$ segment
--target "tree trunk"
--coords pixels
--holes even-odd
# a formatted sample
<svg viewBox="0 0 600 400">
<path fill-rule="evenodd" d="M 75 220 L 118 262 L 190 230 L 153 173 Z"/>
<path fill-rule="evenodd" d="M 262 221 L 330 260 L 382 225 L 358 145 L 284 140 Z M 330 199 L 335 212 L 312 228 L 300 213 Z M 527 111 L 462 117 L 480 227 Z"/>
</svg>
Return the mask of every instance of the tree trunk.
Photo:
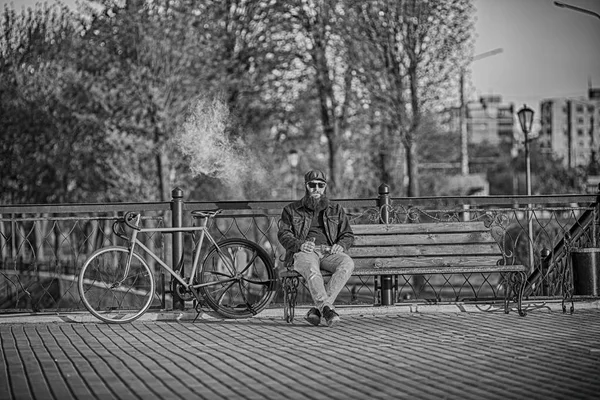
<svg viewBox="0 0 600 400">
<path fill-rule="evenodd" d="M 380 173 L 380 177 L 381 183 L 385 183 L 394 188 L 399 188 L 399 183 L 398 174 L 396 173 L 399 156 L 398 140 L 394 140 L 393 134 L 396 130 L 394 128 L 388 125 L 384 125 L 381 129 L 381 140 L 379 146 L 379 153 L 378 158 Z"/>
<path fill-rule="evenodd" d="M 163 145 L 159 145 L 156 157 L 157 169 L 157 174 L 159 190 L 160 201 L 169 201 L 171 198 L 170 193 L 169 166 L 168 157 L 165 150 Z"/>
<path fill-rule="evenodd" d="M 335 132 L 328 136 L 329 160 L 329 176 L 330 174 L 329 183 L 329 193 L 336 193 L 338 196 L 342 187 L 341 184 L 341 163 L 339 157 L 339 145 L 336 133 Z"/>
<path fill-rule="evenodd" d="M 419 197 L 418 167 L 417 146 L 418 140 L 416 140 L 419 134 L 419 130 L 421 123 L 421 117 L 417 70 L 418 61 L 414 52 L 409 52 L 410 56 L 410 65 L 408 69 L 408 74 L 409 80 L 411 101 L 412 119 L 406 141 L 407 143 L 407 162 L 409 178 L 408 197 Z"/>
<path fill-rule="evenodd" d="M 335 193 L 338 186 L 341 187 L 341 181 L 340 160 L 338 160 L 339 148 L 339 130 L 335 114 L 336 102 L 333 93 L 333 86 L 329 76 L 329 71 L 326 58 L 324 44 L 322 40 L 315 39 L 316 44 L 313 55 L 317 72 L 316 77 L 320 103 L 322 124 L 324 133 L 328 140 L 329 158 L 329 191 Z"/>
<path fill-rule="evenodd" d="M 418 163 L 415 143 L 411 139 L 404 141 L 404 145 L 406 152 L 407 166 L 407 170 L 408 180 L 407 197 L 419 197 L 418 168 Z"/>
</svg>

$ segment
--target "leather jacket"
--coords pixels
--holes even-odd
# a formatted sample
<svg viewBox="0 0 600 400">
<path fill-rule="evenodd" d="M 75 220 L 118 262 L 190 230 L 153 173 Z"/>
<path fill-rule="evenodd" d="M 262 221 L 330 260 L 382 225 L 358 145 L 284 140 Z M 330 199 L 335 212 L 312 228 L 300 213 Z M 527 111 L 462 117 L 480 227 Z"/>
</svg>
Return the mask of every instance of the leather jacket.
<svg viewBox="0 0 600 400">
<path fill-rule="evenodd" d="M 304 206 L 302 200 L 288 204 L 283 210 L 281 220 L 279 221 L 278 240 L 286 250 L 284 265 L 287 266 L 291 265 L 294 254 L 300 251 L 300 246 L 305 242 L 310 229 L 314 211 Z M 328 207 L 324 210 L 323 219 L 325 230 L 325 234 L 330 245 L 338 244 L 343 247 L 345 252 L 354 244 L 354 235 L 351 228 L 349 220 L 343 208 L 343 207 L 330 201 Z"/>
</svg>

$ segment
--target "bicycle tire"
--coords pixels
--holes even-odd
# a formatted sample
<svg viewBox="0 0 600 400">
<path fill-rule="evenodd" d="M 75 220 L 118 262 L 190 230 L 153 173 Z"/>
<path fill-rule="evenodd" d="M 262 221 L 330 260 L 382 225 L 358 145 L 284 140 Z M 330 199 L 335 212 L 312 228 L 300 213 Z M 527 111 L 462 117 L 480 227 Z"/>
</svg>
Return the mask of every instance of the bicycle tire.
<svg viewBox="0 0 600 400">
<path fill-rule="evenodd" d="M 127 323 L 135 320 L 145 313 L 152 303 L 155 291 L 155 282 L 154 275 L 145 260 L 138 253 L 133 253 L 130 269 L 127 277 L 122 277 L 129 254 L 129 249 L 118 246 L 110 246 L 95 251 L 83 265 L 79 274 L 78 285 L 79 294 L 84 305 L 91 314 L 103 321 L 109 323 Z"/>
<path fill-rule="evenodd" d="M 245 239 L 227 239 L 218 243 L 218 247 L 213 246 L 207 254 L 195 278 L 199 284 L 212 284 L 198 288 L 200 293 L 208 305 L 217 313 L 228 318 L 246 318 L 254 316 L 267 307 L 275 295 L 277 281 L 272 260 L 264 249 L 255 243 Z M 222 257 L 226 257 L 231 262 L 225 263 Z"/>
</svg>

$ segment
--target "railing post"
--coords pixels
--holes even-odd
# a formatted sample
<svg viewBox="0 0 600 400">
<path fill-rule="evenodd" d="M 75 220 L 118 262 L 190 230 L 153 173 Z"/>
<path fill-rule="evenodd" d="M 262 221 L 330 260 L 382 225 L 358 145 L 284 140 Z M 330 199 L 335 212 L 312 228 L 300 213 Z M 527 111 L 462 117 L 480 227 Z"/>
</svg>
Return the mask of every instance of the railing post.
<svg viewBox="0 0 600 400">
<path fill-rule="evenodd" d="M 598 184 L 596 200 L 594 210 L 595 214 L 594 217 L 594 222 L 592 225 L 592 247 L 596 248 L 598 246 L 599 238 L 598 239 L 600 220 L 600 184 Z"/>
<path fill-rule="evenodd" d="M 391 203 L 390 200 L 390 190 L 388 184 L 382 183 L 378 189 L 378 203 L 379 213 L 380 217 L 379 220 L 381 224 L 389 224 L 389 207 Z"/>
<path fill-rule="evenodd" d="M 541 252 L 541 265 L 542 283 L 541 281 L 542 289 L 542 296 L 549 296 L 549 290 L 548 273 L 550 262 L 549 257 L 551 252 L 548 248 L 544 247 Z"/>
<path fill-rule="evenodd" d="M 184 204 L 183 199 L 183 191 L 178 187 L 172 190 L 172 200 L 171 205 L 172 227 L 183 227 L 183 208 Z M 176 271 L 183 256 L 183 232 L 172 232 L 172 268 Z M 172 290 L 173 305 L 173 309 L 184 309 L 184 302 L 178 295 L 176 290 Z M 183 264 L 181 264 L 180 276 L 184 276 Z"/>
<path fill-rule="evenodd" d="M 379 186 L 378 191 L 379 196 L 378 198 L 379 218 L 380 224 L 389 224 L 389 207 L 391 203 L 390 198 L 390 190 L 387 184 L 384 183 Z M 381 281 L 381 306 L 394 305 L 394 299 L 392 275 L 383 275 L 380 277 Z"/>
</svg>

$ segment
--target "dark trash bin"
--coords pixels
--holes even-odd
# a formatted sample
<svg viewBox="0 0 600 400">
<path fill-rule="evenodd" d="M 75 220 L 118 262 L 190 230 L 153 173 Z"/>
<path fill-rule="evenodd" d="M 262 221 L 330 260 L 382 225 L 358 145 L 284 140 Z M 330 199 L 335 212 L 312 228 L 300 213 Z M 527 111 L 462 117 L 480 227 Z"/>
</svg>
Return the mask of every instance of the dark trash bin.
<svg viewBox="0 0 600 400">
<path fill-rule="evenodd" d="M 574 293 L 576 295 L 582 295 L 599 296 L 600 292 L 600 248 L 580 248 L 572 250 L 571 254 L 572 258 Z"/>
</svg>

